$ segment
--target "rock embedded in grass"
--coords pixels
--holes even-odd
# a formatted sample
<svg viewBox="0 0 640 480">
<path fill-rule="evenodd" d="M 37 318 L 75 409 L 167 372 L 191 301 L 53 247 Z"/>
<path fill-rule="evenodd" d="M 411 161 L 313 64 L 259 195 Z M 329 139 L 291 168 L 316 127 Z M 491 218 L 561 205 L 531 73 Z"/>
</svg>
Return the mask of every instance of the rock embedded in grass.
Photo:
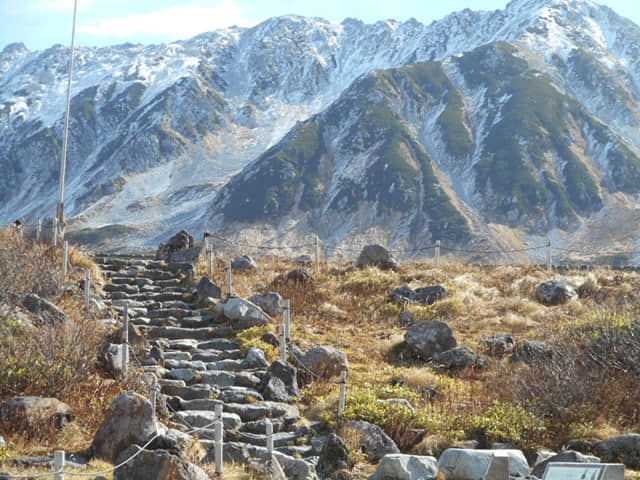
<svg viewBox="0 0 640 480">
<path fill-rule="evenodd" d="M 412 325 L 405 334 L 405 341 L 409 348 L 420 356 L 423 360 L 428 361 L 432 359 L 435 354 L 444 352 L 457 346 L 457 341 L 453 334 L 452 330 L 445 322 L 439 321 L 425 321 Z"/>
</svg>

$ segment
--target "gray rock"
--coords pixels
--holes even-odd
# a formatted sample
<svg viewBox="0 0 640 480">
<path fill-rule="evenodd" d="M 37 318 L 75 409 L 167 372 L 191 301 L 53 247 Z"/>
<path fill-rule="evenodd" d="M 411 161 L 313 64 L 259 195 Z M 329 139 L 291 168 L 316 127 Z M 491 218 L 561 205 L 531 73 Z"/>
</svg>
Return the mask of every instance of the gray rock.
<svg viewBox="0 0 640 480">
<path fill-rule="evenodd" d="M 387 454 L 382 459 L 374 473 L 368 480 L 430 480 L 435 479 L 438 473 L 437 461 L 435 457 L 429 456 L 421 456 L 397 454 Z"/>
<path fill-rule="evenodd" d="M 197 286 L 197 296 L 196 303 L 200 306 L 206 306 L 209 298 L 221 298 L 222 294 L 221 288 L 212 282 L 207 276 L 202 277 Z"/>
<path fill-rule="evenodd" d="M 22 304 L 27 310 L 37 316 L 42 322 L 35 322 L 49 325 L 60 324 L 70 324 L 71 322 L 65 313 L 54 304 L 42 298 L 35 294 L 29 294 L 23 299 Z"/>
<path fill-rule="evenodd" d="M 414 302 L 423 304 L 427 305 L 431 305 L 438 301 L 443 299 L 448 296 L 448 291 L 442 286 L 438 285 L 434 285 L 416 289 L 413 298 Z"/>
<path fill-rule="evenodd" d="M 8 424 L 13 425 L 20 429 L 28 430 L 32 428 L 37 429 L 52 425 L 60 429 L 76 418 L 70 406 L 54 398 L 30 396 L 25 397 L 13 397 L 0 404 L 0 424 Z"/>
<path fill-rule="evenodd" d="M 600 463 L 600 458 L 592 456 L 587 456 L 575 451 L 565 451 L 551 456 L 536 464 L 532 472 L 535 477 L 542 478 L 548 464 L 552 462 L 581 463 Z"/>
<path fill-rule="evenodd" d="M 398 326 L 402 328 L 406 328 L 409 327 L 415 323 L 414 320 L 414 315 L 412 311 L 407 310 L 400 312 L 400 313 L 398 317 L 398 323 L 397 321 Z"/>
<path fill-rule="evenodd" d="M 564 304 L 571 300 L 578 300 L 578 295 L 575 288 L 563 281 L 557 280 L 553 280 L 539 284 L 536 290 L 536 299 L 541 303 L 548 306 L 552 306 Z"/>
<path fill-rule="evenodd" d="M 161 243 L 156 253 L 156 259 L 159 260 L 169 261 L 172 253 L 182 250 L 190 249 L 194 247 L 194 239 L 187 231 L 182 230 L 166 241 Z"/>
<path fill-rule="evenodd" d="M 596 453 L 601 457 L 602 462 L 609 463 L 623 462 L 626 467 L 636 470 L 640 469 L 640 434 L 631 433 L 604 440 L 596 445 Z"/>
<path fill-rule="evenodd" d="M 281 295 L 275 292 L 265 292 L 267 293 L 257 294 L 252 296 L 248 300 L 261 308 L 266 313 L 271 316 L 282 316 L 284 309 L 284 301 Z"/>
<path fill-rule="evenodd" d="M 387 249 L 380 245 L 367 245 L 362 250 L 357 260 L 356 265 L 359 268 L 370 266 L 374 266 L 383 269 L 395 269 L 399 268 L 399 263 Z"/>
<path fill-rule="evenodd" d="M 520 475 L 525 477 L 529 475 L 529 467 L 523 452 L 519 450 L 475 450 L 456 448 L 451 448 L 446 450 L 440 457 L 438 463 L 438 472 L 443 474 L 447 478 L 459 480 L 476 480 L 484 478 L 488 470 L 495 455 L 506 456 L 508 460 L 508 470 L 509 476 L 516 476 Z"/>
<path fill-rule="evenodd" d="M 233 322 L 232 324 L 234 328 L 239 330 L 246 329 L 256 326 L 268 324 L 268 317 L 258 306 L 247 300 L 240 298 L 231 298 L 224 304 L 224 316 Z"/>
<path fill-rule="evenodd" d="M 247 354 L 247 357 L 242 361 L 241 365 L 243 369 L 265 368 L 269 366 L 269 364 L 265 357 L 264 352 L 258 348 L 252 347 Z"/>
<path fill-rule="evenodd" d="M 339 350 L 330 347 L 322 346 L 317 346 L 306 350 L 300 360 L 304 366 L 322 378 L 329 379 L 333 377 L 340 376 L 343 371 L 348 371 L 349 366 L 346 354 Z"/>
<path fill-rule="evenodd" d="M 433 360 L 448 369 L 462 369 L 473 365 L 480 366 L 484 363 L 470 347 L 466 346 L 459 346 L 441 353 L 435 353 L 433 356 Z"/>
<path fill-rule="evenodd" d="M 457 342 L 450 327 L 446 323 L 439 321 L 425 321 L 412 325 L 405 334 L 405 341 L 411 350 L 418 354 L 424 360 L 429 360 L 433 358 L 434 354 L 443 352 L 451 349 L 457 346 Z"/>
<path fill-rule="evenodd" d="M 323 445 L 316 467 L 316 471 L 324 478 L 331 478 L 338 470 L 352 469 L 353 463 L 349 458 L 349 447 L 345 440 L 334 433 L 330 433 Z"/>
<path fill-rule="evenodd" d="M 126 392 L 115 399 L 109 407 L 104 420 L 100 426 L 93 440 L 92 449 L 94 456 L 108 461 L 112 463 L 116 462 L 120 453 L 128 447 L 134 444 L 142 445 L 150 438 L 160 432 L 152 413 L 152 406 L 147 399 L 133 392 Z"/>
<path fill-rule="evenodd" d="M 199 467 L 183 460 L 178 456 L 170 453 L 164 450 L 144 450 L 134 457 L 133 456 L 139 452 L 140 447 L 136 445 L 132 445 L 122 452 L 117 459 L 118 464 L 125 462 L 130 458 L 133 458 L 123 466 L 117 469 L 114 474 L 114 480 L 210 480 L 209 476 Z"/>
<path fill-rule="evenodd" d="M 414 409 L 410 402 L 406 399 L 400 398 L 389 398 L 387 399 L 380 399 L 376 401 L 381 402 L 383 402 L 388 403 L 394 405 L 399 405 L 405 408 L 413 413 Z"/>
<path fill-rule="evenodd" d="M 481 340 L 480 343 L 486 353 L 491 356 L 500 357 L 513 353 L 516 347 L 516 341 L 512 334 L 493 334 Z"/>
<path fill-rule="evenodd" d="M 253 260 L 251 256 L 247 255 L 243 255 L 238 257 L 232 262 L 231 266 L 233 270 L 246 271 L 259 269 L 257 263 Z"/>
<path fill-rule="evenodd" d="M 295 397 L 299 396 L 299 390 L 297 380 L 297 369 L 291 365 L 281 360 L 276 360 L 270 366 L 263 379 L 260 389 L 265 400 L 280 402 L 289 402 Z"/>
<path fill-rule="evenodd" d="M 549 345 L 543 342 L 537 341 L 528 341 L 516 348 L 510 358 L 511 361 L 517 361 L 529 364 L 545 361 L 553 355 L 553 348 Z"/>
<path fill-rule="evenodd" d="M 395 443 L 379 426 L 363 421 L 354 421 L 347 422 L 341 429 L 340 432 L 350 431 L 352 437 L 354 432 L 359 446 L 363 449 L 370 461 L 377 462 L 384 456 L 388 454 L 400 453 L 400 451 Z"/>
<path fill-rule="evenodd" d="M 182 410 L 174 413 L 172 419 L 177 422 L 182 424 L 190 428 L 200 428 L 205 427 L 209 429 L 214 429 L 214 424 L 217 419 L 215 411 L 197 410 Z M 241 417 L 235 413 L 223 412 L 222 418 L 223 424 L 225 429 L 237 429 L 241 424 Z"/>
</svg>

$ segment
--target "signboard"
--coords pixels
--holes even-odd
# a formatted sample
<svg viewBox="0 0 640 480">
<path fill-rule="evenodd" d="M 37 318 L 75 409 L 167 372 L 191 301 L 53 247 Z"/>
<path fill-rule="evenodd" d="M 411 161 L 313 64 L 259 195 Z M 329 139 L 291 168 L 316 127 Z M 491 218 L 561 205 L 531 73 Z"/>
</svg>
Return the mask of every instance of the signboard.
<svg viewBox="0 0 640 480">
<path fill-rule="evenodd" d="M 624 464 L 580 463 L 549 463 L 543 476 L 543 480 L 624 480 Z"/>
</svg>

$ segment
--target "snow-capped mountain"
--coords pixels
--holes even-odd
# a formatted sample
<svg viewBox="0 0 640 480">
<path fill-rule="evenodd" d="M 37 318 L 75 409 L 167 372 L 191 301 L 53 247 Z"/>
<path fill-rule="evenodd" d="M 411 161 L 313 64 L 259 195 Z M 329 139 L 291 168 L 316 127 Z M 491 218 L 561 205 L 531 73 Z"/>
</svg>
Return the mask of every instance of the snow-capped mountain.
<svg viewBox="0 0 640 480">
<path fill-rule="evenodd" d="M 260 239 L 281 235 L 283 244 L 314 232 L 332 244 L 373 239 L 408 249 L 439 239 L 458 244 L 471 241 L 514 246 L 550 234 L 559 242 L 593 246 L 599 241 L 596 232 L 634 213 L 640 188 L 640 27 L 589 0 L 514 0 L 503 10 L 484 13 L 464 9 L 427 26 L 413 20 L 402 23 L 387 20 L 370 25 L 349 18 L 338 25 L 321 19 L 290 16 L 270 19 L 250 29 L 233 27 L 167 45 L 79 48 L 75 62 L 70 147 L 65 211 L 74 230 L 127 225 L 132 233 L 119 245 L 153 243 L 179 227 L 247 235 Z M 56 203 L 69 49 L 59 46 L 37 53 L 13 43 L 0 52 L 0 169 L 0 222 L 53 214 Z M 619 236 L 629 246 L 628 228 Z"/>
</svg>

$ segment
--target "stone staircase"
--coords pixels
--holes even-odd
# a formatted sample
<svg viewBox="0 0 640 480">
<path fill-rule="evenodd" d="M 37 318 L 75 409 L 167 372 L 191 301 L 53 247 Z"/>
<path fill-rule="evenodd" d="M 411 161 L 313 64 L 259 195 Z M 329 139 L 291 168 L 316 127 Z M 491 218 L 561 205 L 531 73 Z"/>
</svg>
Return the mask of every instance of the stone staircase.
<svg viewBox="0 0 640 480">
<path fill-rule="evenodd" d="M 104 272 L 107 282 L 103 287 L 108 305 L 122 314 L 127 303 L 130 321 L 147 340 L 149 346 L 139 360 L 146 371 L 156 375 L 170 414 L 169 427 L 185 431 L 201 428 L 196 434 L 209 453 L 204 461 L 213 461 L 215 408 L 221 402 L 223 411 L 225 461 L 244 463 L 267 458 L 267 418 L 271 421 L 274 433 L 273 438 L 276 455 L 287 477 L 301 480 L 315 475 L 314 465 L 322 445 L 307 422 L 301 419 L 297 405 L 265 400 L 258 389 L 269 366 L 264 357 L 252 350 L 245 356 L 234 339 L 239 330 L 222 313 L 212 314 L 212 308 L 198 308 L 194 302 L 193 288 L 185 288 L 188 283 L 194 283 L 187 264 L 172 264 L 143 258 L 129 257 L 96 256 L 95 260 Z"/>
</svg>

